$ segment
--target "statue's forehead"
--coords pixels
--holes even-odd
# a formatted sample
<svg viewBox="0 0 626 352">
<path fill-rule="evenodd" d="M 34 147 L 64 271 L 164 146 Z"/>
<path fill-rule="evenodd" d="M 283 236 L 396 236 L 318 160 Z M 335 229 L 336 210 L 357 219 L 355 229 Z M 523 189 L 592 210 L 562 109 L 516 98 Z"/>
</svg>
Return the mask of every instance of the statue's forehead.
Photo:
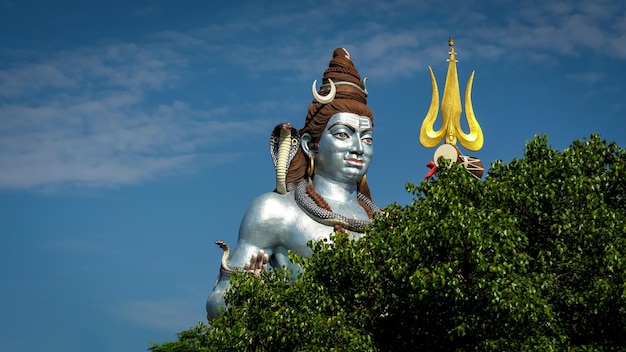
<svg viewBox="0 0 626 352">
<path fill-rule="evenodd" d="M 329 122 L 329 125 L 332 125 L 332 123 L 341 121 L 341 122 L 349 125 L 357 129 L 371 129 L 372 127 L 371 120 L 366 116 L 362 116 L 352 113 L 345 112 L 341 112 L 334 115 Z"/>
<path fill-rule="evenodd" d="M 370 119 L 366 116 L 359 116 L 359 120 L 360 126 L 362 129 L 371 128 L 373 127 Z"/>
</svg>

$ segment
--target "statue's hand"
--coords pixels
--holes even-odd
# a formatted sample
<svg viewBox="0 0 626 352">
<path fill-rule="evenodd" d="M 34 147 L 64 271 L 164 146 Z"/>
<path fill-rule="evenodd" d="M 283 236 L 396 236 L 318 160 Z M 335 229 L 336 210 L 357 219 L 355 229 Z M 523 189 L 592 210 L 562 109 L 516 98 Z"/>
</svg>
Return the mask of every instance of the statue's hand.
<svg viewBox="0 0 626 352">
<path fill-rule="evenodd" d="M 266 270 L 269 258 L 267 254 L 262 250 L 257 253 L 252 255 L 249 262 L 244 265 L 244 271 L 254 273 L 255 276 L 258 276 L 262 271 Z"/>
</svg>

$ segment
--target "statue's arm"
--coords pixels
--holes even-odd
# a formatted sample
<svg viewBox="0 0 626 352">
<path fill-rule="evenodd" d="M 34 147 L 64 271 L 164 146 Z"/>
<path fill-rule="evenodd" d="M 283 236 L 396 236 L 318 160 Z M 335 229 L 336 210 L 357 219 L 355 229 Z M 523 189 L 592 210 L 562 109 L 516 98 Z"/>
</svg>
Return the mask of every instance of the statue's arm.
<svg viewBox="0 0 626 352">
<path fill-rule="evenodd" d="M 246 212 L 240 226 L 238 241 L 230 256 L 229 265 L 232 268 L 238 268 L 243 269 L 247 264 L 249 265 L 253 256 L 257 256 L 262 249 L 269 258 L 274 254 L 274 249 L 280 244 L 282 235 L 280 229 L 284 227 L 277 223 L 277 215 L 283 213 L 281 210 L 284 202 L 281 198 L 284 195 L 279 195 L 275 193 L 267 193 L 254 200 Z M 226 307 L 223 296 L 229 286 L 230 276 L 221 274 L 213 290 L 209 296 L 206 303 L 207 316 L 209 320 L 216 318 L 220 314 L 220 310 Z M 257 272 L 259 268 L 257 265 Z"/>
<path fill-rule="evenodd" d="M 230 268 L 238 270 L 243 269 L 253 271 L 256 275 L 260 271 L 265 269 L 268 257 L 273 251 L 262 248 L 244 241 L 239 240 L 229 263 Z M 210 320 L 216 318 L 221 314 L 221 310 L 226 307 L 224 299 L 224 294 L 230 285 L 230 275 L 221 272 L 213 290 L 209 295 L 206 303 L 207 317 Z M 251 253 L 247 260 L 231 260 L 236 255 L 241 258 L 240 253 Z M 266 253 L 264 256 L 258 257 L 260 250 Z"/>
</svg>

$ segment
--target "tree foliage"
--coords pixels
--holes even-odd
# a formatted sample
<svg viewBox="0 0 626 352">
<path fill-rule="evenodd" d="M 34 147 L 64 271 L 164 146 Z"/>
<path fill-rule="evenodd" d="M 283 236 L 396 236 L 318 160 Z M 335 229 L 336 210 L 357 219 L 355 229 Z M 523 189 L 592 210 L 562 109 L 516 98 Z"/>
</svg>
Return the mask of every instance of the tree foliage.
<svg viewBox="0 0 626 352">
<path fill-rule="evenodd" d="M 150 347 L 152 351 L 335 351 L 477 350 L 481 351 L 626 350 L 626 152 L 613 143 L 604 142 L 597 134 L 575 142 L 561 152 L 548 147 L 547 136 L 536 137 L 527 143 L 524 157 L 507 163 L 494 162 L 483 181 L 477 181 L 460 166 L 442 167 L 433 178 L 418 185 L 408 184 L 407 189 L 415 195 L 412 203 L 405 206 L 392 204 L 369 226 L 366 238 L 354 242 L 336 233 L 333 242 L 312 244 L 314 256 L 306 260 L 299 259 L 304 271 L 296 281 L 280 270 L 265 272 L 258 280 L 243 272 L 233 275 L 227 301 L 233 306 L 209 325 L 201 324 L 178 335 L 180 340 Z"/>
</svg>

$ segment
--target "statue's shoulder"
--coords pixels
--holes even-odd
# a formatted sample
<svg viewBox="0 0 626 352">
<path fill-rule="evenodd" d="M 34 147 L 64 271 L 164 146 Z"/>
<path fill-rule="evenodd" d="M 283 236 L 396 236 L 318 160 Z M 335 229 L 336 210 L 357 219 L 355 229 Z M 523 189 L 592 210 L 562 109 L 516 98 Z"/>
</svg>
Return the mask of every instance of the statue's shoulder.
<svg viewBox="0 0 626 352">
<path fill-rule="evenodd" d="M 301 219 L 301 211 L 295 201 L 292 193 L 282 194 L 274 192 L 269 192 L 260 195 L 252 201 L 245 214 L 241 223 L 239 233 L 239 239 L 254 243 L 263 248 L 271 248 L 278 243 L 284 243 L 286 239 L 296 226 L 295 226 Z"/>
<path fill-rule="evenodd" d="M 248 219 L 254 222 L 275 222 L 284 223 L 294 218 L 294 214 L 300 210 L 295 200 L 292 192 L 286 194 L 282 194 L 274 192 L 267 192 L 257 197 L 253 200 L 248 208 L 244 217 L 244 221 Z"/>
</svg>

